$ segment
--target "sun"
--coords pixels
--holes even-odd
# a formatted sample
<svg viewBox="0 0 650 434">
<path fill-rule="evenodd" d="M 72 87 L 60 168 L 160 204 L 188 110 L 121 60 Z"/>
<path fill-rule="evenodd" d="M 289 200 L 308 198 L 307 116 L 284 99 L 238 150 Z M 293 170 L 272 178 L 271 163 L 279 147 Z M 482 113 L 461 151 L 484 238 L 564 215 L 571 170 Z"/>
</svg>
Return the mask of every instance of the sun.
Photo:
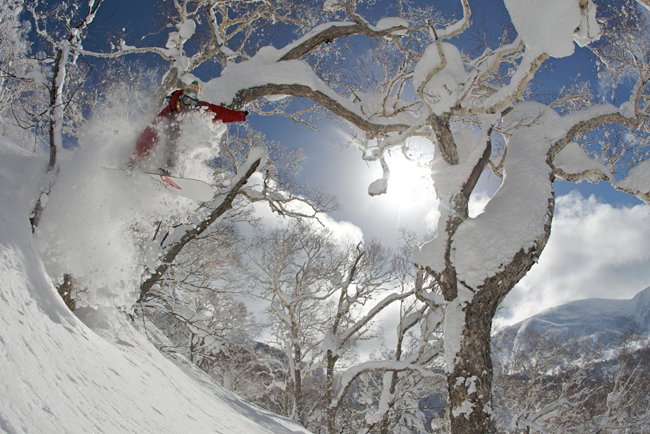
<svg viewBox="0 0 650 434">
<path fill-rule="evenodd" d="M 390 175 L 386 194 L 386 198 L 391 205 L 403 208 L 422 204 L 436 199 L 436 197 L 431 176 L 431 169 L 425 165 L 426 161 L 426 156 L 421 154 L 409 153 L 410 159 L 405 156 L 402 152 L 392 152 L 386 156 L 385 159 L 390 171 Z M 410 145 L 408 150 L 413 152 L 413 145 Z"/>
</svg>

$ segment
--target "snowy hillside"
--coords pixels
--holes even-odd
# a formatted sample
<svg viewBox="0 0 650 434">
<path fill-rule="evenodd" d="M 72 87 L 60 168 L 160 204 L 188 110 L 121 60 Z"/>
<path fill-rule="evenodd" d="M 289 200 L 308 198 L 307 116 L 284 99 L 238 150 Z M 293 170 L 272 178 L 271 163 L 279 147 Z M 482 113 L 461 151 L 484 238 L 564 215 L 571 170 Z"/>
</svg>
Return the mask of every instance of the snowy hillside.
<svg viewBox="0 0 650 434">
<path fill-rule="evenodd" d="M 552 334 L 557 336 L 561 340 L 568 338 L 573 338 L 593 344 L 598 343 L 606 346 L 615 347 L 622 342 L 624 335 L 629 333 L 650 334 L 650 286 L 629 300 L 599 299 L 590 299 L 575 301 L 543 312 L 526 320 L 500 331 L 495 338 L 503 348 L 512 348 L 530 332 L 547 335 Z"/>
<path fill-rule="evenodd" d="M 92 330 L 68 310 L 52 285 L 32 237 L 27 217 L 36 197 L 36 188 L 42 175 L 43 160 L 7 143 L 0 143 L 0 244 L 0 339 L 2 350 L 0 356 L 0 431 L 10 433 L 272 433 L 306 433 L 294 423 L 254 407 L 216 385 L 198 372 L 186 367 L 187 373 L 162 356 L 152 344 L 118 313 L 112 319 L 94 313 Z"/>
</svg>

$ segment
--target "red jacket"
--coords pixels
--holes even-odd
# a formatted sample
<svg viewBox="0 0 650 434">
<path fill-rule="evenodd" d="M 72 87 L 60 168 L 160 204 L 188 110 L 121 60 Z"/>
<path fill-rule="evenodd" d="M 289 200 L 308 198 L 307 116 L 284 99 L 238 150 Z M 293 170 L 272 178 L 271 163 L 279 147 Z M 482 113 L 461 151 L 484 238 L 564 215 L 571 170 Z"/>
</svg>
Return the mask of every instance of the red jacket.
<svg viewBox="0 0 650 434">
<path fill-rule="evenodd" d="M 134 154 L 134 158 L 137 162 L 147 156 L 154 147 L 158 144 L 159 140 L 155 125 L 162 120 L 170 117 L 173 113 L 177 112 L 174 108 L 180 95 L 183 93 L 183 90 L 177 90 L 172 94 L 170 102 L 157 116 L 153 123 L 146 128 L 138 140 Z M 220 106 L 202 101 L 199 101 L 200 110 L 203 112 L 209 112 L 214 114 L 212 121 L 216 122 L 220 121 L 225 123 L 245 121 L 248 113 L 246 112 L 233 110 Z"/>
</svg>

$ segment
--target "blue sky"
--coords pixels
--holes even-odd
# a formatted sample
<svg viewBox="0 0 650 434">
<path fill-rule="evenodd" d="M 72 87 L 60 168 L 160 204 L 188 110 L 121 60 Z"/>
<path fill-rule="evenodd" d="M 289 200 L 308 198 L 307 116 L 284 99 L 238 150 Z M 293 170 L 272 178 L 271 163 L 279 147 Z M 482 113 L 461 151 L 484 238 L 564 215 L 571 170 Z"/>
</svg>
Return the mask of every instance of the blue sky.
<svg viewBox="0 0 650 434">
<path fill-rule="evenodd" d="M 565 301 L 568 293 L 572 299 L 594 296 L 620 298 L 630 298 L 650 284 L 650 254 L 641 251 L 635 240 L 650 240 L 650 217 L 644 220 L 642 203 L 633 196 L 618 192 L 607 184 L 555 182 L 555 191 L 559 198 L 556 221 L 548 251 L 529 277 L 511 294 L 510 312 L 518 310 L 534 313 L 534 307 L 525 300 L 532 300 L 538 309 Z M 341 149 L 337 146 L 346 138 L 339 125 L 329 120 L 321 121 L 317 132 L 296 125 L 288 119 L 277 117 L 264 117 L 253 114 L 248 118 L 253 126 L 288 147 L 305 149 L 307 157 L 303 175 L 312 187 L 326 187 L 341 200 L 342 210 L 332 214 L 335 219 L 350 221 L 362 229 L 367 238 L 378 237 L 393 246 L 397 244 L 397 230 L 403 226 L 425 230 L 436 205 L 432 200 L 419 199 L 410 203 L 401 200 L 408 192 L 399 191 L 400 201 L 388 196 L 371 198 L 367 194 L 368 185 L 381 175 L 380 164 L 363 162 L 354 149 Z M 104 0 L 92 37 L 85 46 L 90 49 L 106 49 L 106 34 L 126 29 L 126 44 L 139 46 L 163 40 L 165 36 L 151 37 L 141 42 L 140 37 L 153 23 L 156 0 L 130 2 Z M 588 50 L 576 47 L 576 53 L 569 58 L 548 60 L 535 81 L 536 89 L 543 93 L 571 83 L 579 75 L 592 81 L 595 91 L 599 88 L 594 59 Z M 470 1 L 475 22 L 494 30 L 508 20 L 503 2 L 495 0 L 485 1 Z M 585 233 L 584 239 L 572 238 L 570 246 L 563 250 L 563 241 L 555 233 L 567 235 L 581 232 L 581 221 L 591 221 L 593 232 Z M 613 252 L 620 251 L 618 257 L 627 258 L 626 263 L 613 264 L 600 261 L 609 255 L 597 255 L 596 248 Z M 495 181 L 484 181 L 478 189 L 477 201 L 486 200 L 488 193 L 493 193 L 497 186 Z M 447 10 L 461 14 L 460 0 L 445 0 L 435 5 Z M 207 81 L 219 72 L 207 65 L 194 73 L 200 78 Z M 293 35 L 281 32 L 275 45 L 289 41 Z M 623 238 L 633 245 L 621 245 L 612 230 L 620 231 Z M 580 209 L 581 220 L 566 211 Z M 471 41 L 460 39 L 458 45 L 467 47 Z M 611 241 L 606 245 L 595 243 L 596 239 Z M 563 282 L 570 282 L 571 287 L 560 290 Z M 601 220 L 603 214 L 618 221 Z M 154 55 L 140 57 L 154 62 Z M 548 274 L 555 275 L 555 279 L 543 278 Z"/>
</svg>

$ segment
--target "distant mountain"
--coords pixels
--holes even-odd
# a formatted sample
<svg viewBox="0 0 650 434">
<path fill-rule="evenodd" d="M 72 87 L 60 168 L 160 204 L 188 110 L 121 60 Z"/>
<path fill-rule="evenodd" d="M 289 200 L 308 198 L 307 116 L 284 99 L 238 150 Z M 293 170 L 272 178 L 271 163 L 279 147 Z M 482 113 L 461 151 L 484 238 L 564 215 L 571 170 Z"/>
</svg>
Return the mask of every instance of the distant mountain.
<svg viewBox="0 0 650 434">
<path fill-rule="evenodd" d="M 598 345 L 601 349 L 610 350 L 618 348 L 624 341 L 626 335 L 632 333 L 650 336 L 650 286 L 629 300 L 601 299 L 588 299 L 571 302 L 545 311 L 519 323 L 508 327 L 501 331 L 494 337 L 495 347 L 504 350 L 511 350 L 525 342 L 533 335 L 552 336 L 559 342 L 564 342 L 569 339 L 574 339 L 582 345 L 592 347 Z"/>
</svg>

